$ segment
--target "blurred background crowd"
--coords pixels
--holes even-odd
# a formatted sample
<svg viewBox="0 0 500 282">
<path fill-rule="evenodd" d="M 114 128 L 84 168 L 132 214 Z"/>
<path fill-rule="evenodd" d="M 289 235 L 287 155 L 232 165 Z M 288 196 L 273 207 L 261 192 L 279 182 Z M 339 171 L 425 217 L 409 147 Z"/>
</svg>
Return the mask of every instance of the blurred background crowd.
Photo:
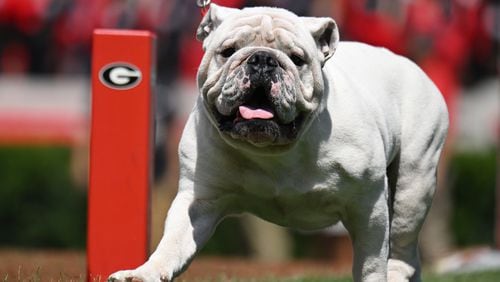
<svg viewBox="0 0 500 282">
<path fill-rule="evenodd" d="M 202 15 L 193 0 L 0 0 L 0 220 L 3 230 L 0 234 L 0 246 L 83 248 L 85 243 L 85 191 L 87 175 L 88 131 L 90 88 L 89 83 L 92 33 L 95 28 L 145 29 L 157 33 L 157 115 L 153 233 L 152 245 L 157 242 L 167 208 L 176 191 L 177 165 L 176 149 L 183 125 L 196 97 L 195 76 L 203 52 L 194 35 Z M 460 248 L 480 245 L 500 247 L 500 242 L 495 239 L 495 223 L 500 229 L 500 216 L 495 220 L 495 190 L 499 177 L 497 162 L 499 123 L 500 88 L 498 79 L 500 30 L 500 1 L 468 0 L 214 0 L 218 4 L 232 7 L 267 6 L 284 7 L 302 16 L 329 16 L 335 19 L 340 29 L 341 40 L 354 40 L 385 47 L 418 63 L 435 82 L 447 101 L 451 120 L 451 128 L 440 175 L 441 181 L 433 208 L 423 235 L 423 255 L 430 263 L 439 260 Z M 252 255 L 259 259 L 281 260 L 293 257 L 313 255 L 334 260 L 350 259 L 348 240 L 340 227 L 312 235 L 282 230 L 252 218 L 223 223 L 204 252 L 214 254 Z"/>
</svg>

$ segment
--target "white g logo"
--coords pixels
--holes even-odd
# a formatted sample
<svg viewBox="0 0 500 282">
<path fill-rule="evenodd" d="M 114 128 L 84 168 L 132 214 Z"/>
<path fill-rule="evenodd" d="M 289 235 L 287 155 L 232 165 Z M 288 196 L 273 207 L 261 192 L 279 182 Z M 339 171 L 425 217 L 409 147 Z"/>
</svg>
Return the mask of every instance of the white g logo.
<svg viewBox="0 0 500 282">
<path fill-rule="evenodd" d="M 120 90 L 125 90 L 130 89 L 138 85 L 142 78 L 141 71 L 135 66 L 131 64 L 118 62 L 116 63 L 112 63 L 105 66 L 100 70 L 99 74 L 99 78 L 102 83 L 108 87 L 113 89 Z"/>
</svg>

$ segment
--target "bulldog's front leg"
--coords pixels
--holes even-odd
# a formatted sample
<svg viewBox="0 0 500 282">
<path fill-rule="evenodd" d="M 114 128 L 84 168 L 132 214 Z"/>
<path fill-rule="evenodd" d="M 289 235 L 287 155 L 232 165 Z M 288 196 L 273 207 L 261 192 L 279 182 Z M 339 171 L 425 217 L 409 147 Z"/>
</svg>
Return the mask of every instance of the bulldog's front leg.
<svg viewBox="0 0 500 282">
<path fill-rule="evenodd" d="M 374 282 L 387 281 L 387 263 L 389 251 L 389 217 L 387 195 L 378 188 L 370 187 L 372 191 L 364 191 L 368 193 L 363 195 L 363 199 L 358 199 L 347 208 L 347 215 L 343 222 L 350 234 L 353 242 L 354 259 L 353 264 L 353 277 L 355 282 Z"/>
<path fill-rule="evenodd" d="M 187 267 L 194 254 L 201 248 L 212 234 L 220 217 L 218 210 L 212 202 L 204 200 L 199 200 L 195 198 L 192 191 L 179 192 L 174 200 L 168 214 L 165 224 L 164 234 L 156 250 L 150 257 L 146 263 L 133 270 L 127 270 L 116 272 L 109 277 L 108 281 L 170 281 Z"/>
</svg>

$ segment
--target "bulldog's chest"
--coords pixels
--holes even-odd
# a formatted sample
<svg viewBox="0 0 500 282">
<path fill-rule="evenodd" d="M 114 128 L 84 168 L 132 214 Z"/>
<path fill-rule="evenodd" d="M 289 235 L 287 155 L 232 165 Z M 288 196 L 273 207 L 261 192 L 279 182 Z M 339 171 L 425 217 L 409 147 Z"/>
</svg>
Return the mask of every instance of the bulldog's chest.
<svg viewBox="0 0 500 282">
<path fill-rule="evenodd" d="M 245 168 L 238 173 L 238 183 L 225 192 L 230 195 L 232 209 L 236 212 L 249 212 L 274 223 L 285 226 L 302 229 L 316 229 L 326 227 L 337 222 L 343 210 L 344 194 L 337 189 L 342 186 L 338 182 L 339 177 L 335 177 L 335 173 L 326 173 L 310 166 L 297 164 L 292 166 L 285 166 L 286 169 L 272 169 L 259 167 Z"/>
<path fill-rule="evenodd" d="M 250 193 L 242 193 L 236 196 L 238 205 L 236 208 L 239 212 L 247 212 L 251 213 L 276 224 L 288 227 L 306 230 L 312 230 L 327 227 L 339 221 L 342 213 L 342 205 L 338 198 L 330 192 L 324 191 L 313 191 L 305 194 L 286 195 L 282 195 L 266 198 Z"/>
</svg>

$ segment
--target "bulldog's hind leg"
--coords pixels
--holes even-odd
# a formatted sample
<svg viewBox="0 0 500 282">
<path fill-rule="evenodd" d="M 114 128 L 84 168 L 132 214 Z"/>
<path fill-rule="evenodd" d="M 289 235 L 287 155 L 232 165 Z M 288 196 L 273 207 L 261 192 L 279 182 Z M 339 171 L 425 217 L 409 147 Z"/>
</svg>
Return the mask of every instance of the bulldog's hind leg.
<svg viewBox="0 0 500 282">
<path fill-rule="evenodd" d="M 192 192 L 180 192 L 176 197 L 169 211 L 165 225 L 165 232 L 156 250 L 150 257 L 146 263 L 133 270 L 127 270 L 116 272 L 109 277 L 107 281 L 170 281 L 185 269 L 194 255 L 204 244 L 212 234 L 221 215 L 209 201 L 195 200 Z"/>
<path fill-rule="evenodd" d="M 408 142 L 408 147 L 402 148 L 396 159 L 388 168 L 388 175 L 392 201 L 390 236 L 390 251 L 388 265 L 388 282 L 420 281 L 420 261 L 418 253 L 418 236 L 431 204 L 437 181 L 437 166 L 446 131 L 441 128 L 423 142 Z"/>
<path fill-rule="evenodd" d="M 418 251 L 418 235 L 427 213 L 431 202 L 435 187 L 435 175 L 417 175 L 413 173 L 402 173 L 408 175 L 399 175 L 397 180 L 392 178 L 398 173 L 392 165 L 388 173 L 390 181 L 392 196 L 392 215 L 390 231 L 390 251 L 388 265 L 388 282 L 397 282 L 413 281 L 419 281 L 420 269 L 420 265 Z"/>
</svg>

